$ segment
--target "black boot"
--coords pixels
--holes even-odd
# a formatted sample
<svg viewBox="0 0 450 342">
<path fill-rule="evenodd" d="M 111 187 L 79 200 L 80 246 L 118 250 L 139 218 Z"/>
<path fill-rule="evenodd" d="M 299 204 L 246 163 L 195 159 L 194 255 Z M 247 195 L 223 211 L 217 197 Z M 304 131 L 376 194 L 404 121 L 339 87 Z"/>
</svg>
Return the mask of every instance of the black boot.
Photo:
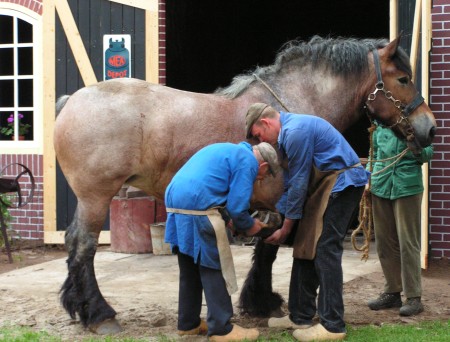
<svg viewBox="0 0 450 342">
<path fill-rule="evenodd" d="M 403 316 L 409 316 L 416 315 L 420 313 L 424 310 L 423 304 L 421 302 L 421 297 L 414 297 L 410 298 L 407 298 L 406 302 L 405 303 L 400 309 L 400 315 Z"/>
<path fill-rule="evenodd" d="M 390 308 L 397 307 L 401 307 L 402 305 L 401 297 L 399 292 L 394 292 L 396 293 L 382 293 L 377 299 L 371 300 L 368 303 L 369 308 L 372 310 L 377 310 Z"/>
</svg>

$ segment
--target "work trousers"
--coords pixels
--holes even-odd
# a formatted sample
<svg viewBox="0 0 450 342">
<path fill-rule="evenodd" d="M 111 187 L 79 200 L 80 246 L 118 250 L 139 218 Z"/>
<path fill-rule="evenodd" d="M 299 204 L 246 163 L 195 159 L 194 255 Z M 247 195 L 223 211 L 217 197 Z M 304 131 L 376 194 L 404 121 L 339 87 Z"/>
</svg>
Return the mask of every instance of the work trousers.
<svg viewBox="0 0 450 342">
<path fill-rule="evenodd" d="M 178 252 L 178 261 L 180 273 L 179 282 L 178 330 L 190 330 L 199 326 L 202 306 L 202 295 L 204 290 L 207 307 L 207 315 L 208 335 L 226 335 L 233 329 L 230 320 L 233 314 L 233 310 L 231 298 L 227 290 L 225 282 L 221 270 L 211 269 L 194 263 L 194 259 L 188 255 Z"/>
<path fill-rule="evenodd" d="M 291 276 L 288 305 L 291 319 L 295 324 L 312 324 L 312 320 L 317 312 L 321 323 L 328 331 L 338 333 L 345 332 L 343 293 L 343 277 L 342 264 L 343 244 L 347 231 L 356 217 L 364 187 L 356 187 L 350 186 L 340 192 L 331 194 L 323 219 L 323 230 L 317 244 L 316 256 L 313 260 L 298 259 L 294 258 Z M 317 296 L 317 291 L 320 285 L 320 290 Z M 319 301 L 316 306 L 316 297 Z"/>
<path fill-rule="evenodd" d="M 394 200 L 384 199 L 372 194 L 372 202 L 375 237 L 378 255 L 385 278 L 385 284 L 384 293 L 402 292 L 408 298 L 421 296 L 421 262 L 420 264 L 421 236 L 420 226 L 421 218 L 421 209 L 422 193 L 416 195 L 399 198 Z"/>
</svg>

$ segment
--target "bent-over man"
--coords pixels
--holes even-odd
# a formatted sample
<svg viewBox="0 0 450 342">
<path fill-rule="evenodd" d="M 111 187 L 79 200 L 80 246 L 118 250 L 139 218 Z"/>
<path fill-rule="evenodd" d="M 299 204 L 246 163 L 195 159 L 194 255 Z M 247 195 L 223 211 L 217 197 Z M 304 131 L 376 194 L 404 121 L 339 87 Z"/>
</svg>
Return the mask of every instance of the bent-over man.
<svg viewBox="0 0 450 342">
<path fill-rule="evenodd" d="M 170 243 L 173 251 L 177 254 L 180 272 L 178 330 L 178 335 L 189 335 L 208 334 L 210 341 L 227 341 L 256 340 L 259 335 L 258 329 L 246 329 L 229 322 L 233 314 L 231 294 L 237 290 L 237 286 L 231 252 L 227 237 L 225 225 L 218 208 L 225 208 L 233 223 L 234 228 L 250 237 L 258 233 L 263 226 L 262 222 L 251 217 L 248 211 L 255 181 L 277 173 L 278 159 L 275 149 L 269 144 L 263 143 L 253 146 L 245 141 L 238 144 L 226 143 L 217 143 L 205 147 L 192 156 L 173 178 L 166 190 L 165 203 L 168 214 L 166 225 L 165 241 Z M 200 317 L 204 290 L 208 310 L 206 323 Z"/>
</svg>

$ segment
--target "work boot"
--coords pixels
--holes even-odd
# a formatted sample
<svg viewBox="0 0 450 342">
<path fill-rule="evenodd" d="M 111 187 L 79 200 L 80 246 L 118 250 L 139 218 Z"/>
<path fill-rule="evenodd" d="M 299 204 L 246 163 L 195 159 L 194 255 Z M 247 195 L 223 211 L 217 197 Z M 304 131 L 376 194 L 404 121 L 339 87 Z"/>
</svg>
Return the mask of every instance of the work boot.
<svg viewBox="0 0 450 342">
<path fill-rule="evenodd" d="M 192 335 L 206 335 L 208 330 L 207 323 L 203 320 L 202 319 L 198 327 L 195 328 L 190 330 L 178 330 L 177 333 L 179 336 Z"/>
<path fill-rule="evenodd" d="M 295 323 L 291 320 L 289 315 L 280 318 L 274 317 L 273 317 L 268 320 L 268 327 L 271 328 L 295 329 L 304 329 L 308 328 L 312 326 L 312 324 L 305 324 L 299 325 Z"/>
<path fill-rule="evenodd" d="M 401 307 L 402 305 L 401 297 L 399 292 L 394 292 L 396 293 L 382 293 L 377 299 L 371 300 L 368 303 L 368 307 L 372 310 L 377 310 L 390 308 L 397 307 Z"/>
<path fill-rule="evenodd" d="M 241 327 L 237 325 L 233 325 L 232 331 L 226 335 L 220 336 L 222 335 L 214 335 L 209 337 L 209 341 L 219 342 L 240 341 L 256 341 L 259 336 L 259 331 L 256 329 L 248 329 Z"/>
<path fill-rule="evenodd" d="M 400 308 L 400 312 L 399 310 L 401 316 L 409 316 L 416 315 L 420 313 L 425 310 L 424 309 L 423 305 L 421 302 L 421 297 L 414 297 L 410 298 L 407 298 L 405 304 Z"/>
<path fill-rule="evenodd" d="M 298 329 L 293 332 L 293 337 L 302 342 L 314 341 L 343 340 L 346 336 L 346 332 L 340 333 L 334 333 L 327 330 L 322 324 L 319 323 L 307 329 Z"/>
</svg>

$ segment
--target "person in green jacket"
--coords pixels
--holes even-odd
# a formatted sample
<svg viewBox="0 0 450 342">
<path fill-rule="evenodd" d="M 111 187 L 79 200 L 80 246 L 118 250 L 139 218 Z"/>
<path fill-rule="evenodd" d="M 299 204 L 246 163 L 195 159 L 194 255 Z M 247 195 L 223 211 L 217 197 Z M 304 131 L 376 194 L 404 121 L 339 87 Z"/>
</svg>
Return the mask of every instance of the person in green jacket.
<svg viewBox="0 0 450 342">
<path fill-rule="evenodd" d="M 423 311 L 423 305 L 421 301 L 421 266 L 420 262 L 421 240 L 421 204 L 423 192 L 422 165 L 430 160 L 433 154 L 433 147 L 429 146 L 423 149 L 420 155 L 415 155 L 409 150 L 395 165 L 382 170 L 396 159 L 384 160 L 395 156 L 407 148 L 406 142 L 397 138 L 391 129 L 378 126 L 373 135 L 373 167 L 371 179 L 372 207 L 375 238 L 378 255 L 385 278 L 384 292 L 376 299 L 371 300 L 367 303 L 370 309 L 377 310 L 395 307 L 400 307 L 399 315 L 406 316 L 416 315 Z M 402 290 L 406 301 L 402 303 L 401 294 Z M 370 163 L 366 166 L 370 168 Z"/>
</svg>

